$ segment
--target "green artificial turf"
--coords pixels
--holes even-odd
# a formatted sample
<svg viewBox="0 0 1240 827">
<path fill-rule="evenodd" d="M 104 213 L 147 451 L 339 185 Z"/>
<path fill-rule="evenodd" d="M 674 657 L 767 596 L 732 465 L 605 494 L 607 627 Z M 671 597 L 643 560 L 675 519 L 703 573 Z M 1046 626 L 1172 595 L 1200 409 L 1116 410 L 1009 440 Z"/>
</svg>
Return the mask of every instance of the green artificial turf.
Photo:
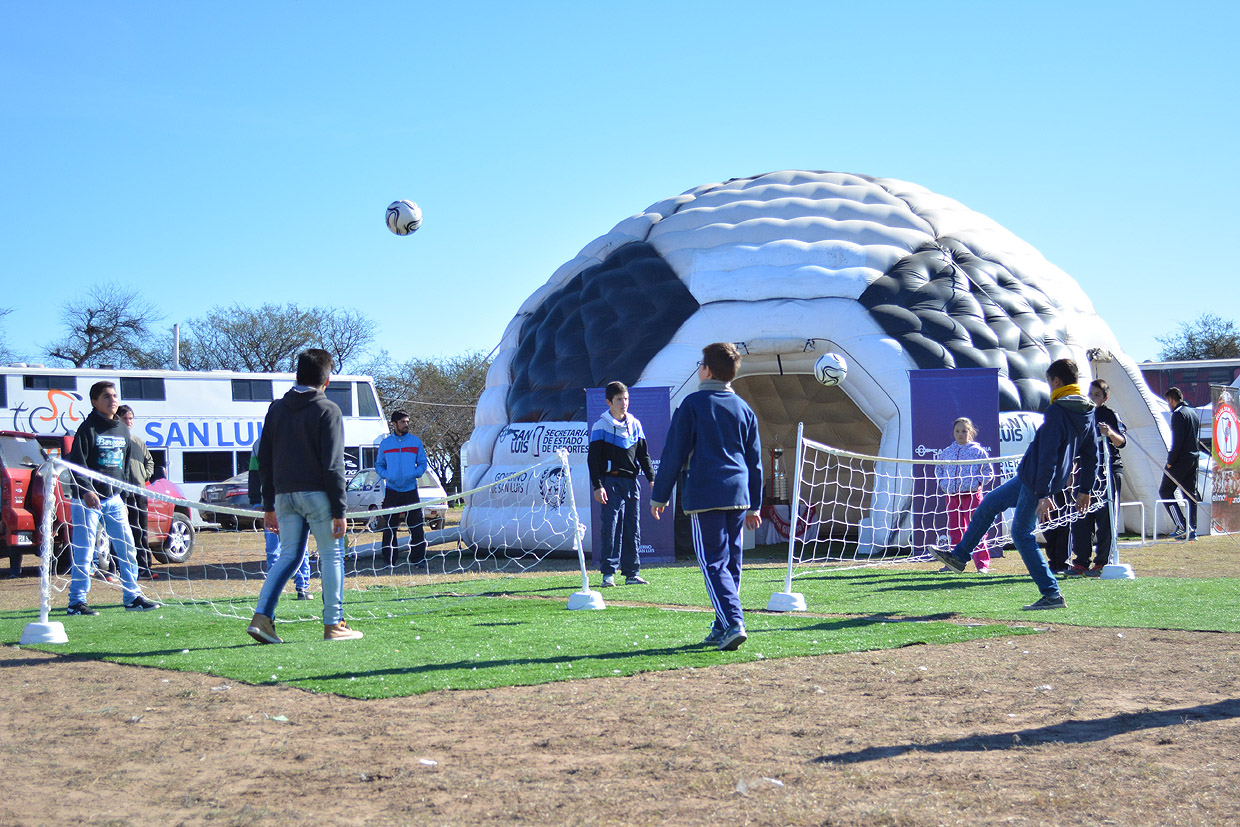
<svg viewBox="0 0 1240 827">
<path fill-rule="evenodd" d="M 1240 631 L 1240 621 L 1228 609 L 1236 604 L 1240 589 L 1235 580 L 1152 578 L 1131 581 L 1069 580 L 1062 582 L 1068 609 L 1027 614 L 1019 608 L 1039 595 L 1026 575 L 937 574 L 928 564 L 925 570 L 860 569 L 806 573 L 794 580 L 793 590 L 805 595 L 810 613 L 844 615 L 840 617 L 761 613 L 771 593 L 784 587 L 780 568 L 746 569 L 742 589 L 750 640 L 736 652 L 724 653 L 700 644 L 713 616 L 702 610 L 706 594 L 696 567 L 643 569 L 652 585 L 604 589 L 605 611 L 566 611 L 568 596 L 581 587 L 580 575 L 504 578 L 470 583 L 476 597 L 444 596 L 443 586 L 346 592 L 346 607 L 366 637 L 359 641 L 323 642 L 318 622 L 278 623 L 284 645 L 259 647 L 245 633 L 247 621 L 171 604 L 151 613 L 127 613 L 119 605 L 103 606 L 98 617 L 52 617 L 64 623 L 69 644 L 36 647 L 48 651 L 137 665 L 200 672 L 257 684 L 273 683 L 360 698 L 400 696 L 445 689 L 480 689 L 796 656 L 817 655 L 1031 633 L 1036 623 Z M 14 644 L 37 611 L 0 612 L 0 641 Z M 948 621 L 951 616 L 997 621 L 979 624 Z"/>
</svg>

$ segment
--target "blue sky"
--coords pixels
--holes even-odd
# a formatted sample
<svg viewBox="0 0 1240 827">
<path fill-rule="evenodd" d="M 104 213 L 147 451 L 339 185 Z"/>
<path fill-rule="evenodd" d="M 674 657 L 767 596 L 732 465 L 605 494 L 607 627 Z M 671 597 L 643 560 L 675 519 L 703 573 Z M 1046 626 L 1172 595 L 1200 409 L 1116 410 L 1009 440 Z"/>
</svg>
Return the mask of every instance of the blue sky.
<svg viewBox="0 0 1240 827">
<path fill-rule="evenodd" d="M 1234 254 L 1240 210 L 1237 206 L 1237 64 L 1232 55 L 1240 17 L 1236 4 L 715 2 L 360 4 L 327 2 L 9 3 L 0 26 L 0 277 L 5 341 L 31 358 L 59 334 L 59 306 L 95 280 L 137 287 L 172 321 L 185 322 L 216 305 L 293 301 L 358 308 L 380 323 L 380 343 L 397 361 L 493 349 L 521 302 L 585 244 L 647 205 L 697 185 L 788 168 L 837 170 L 913 181 L 996 219 L 1078 280 L 1128 352 L 1139 360 L 1157 357 L 1157 337 L 1208 311 L 1236 320 Z M 420 232 L 402 239 L 385 230 L 383 208 L 398 197 L 418 201 L 426 215 Z"/>
</svg>

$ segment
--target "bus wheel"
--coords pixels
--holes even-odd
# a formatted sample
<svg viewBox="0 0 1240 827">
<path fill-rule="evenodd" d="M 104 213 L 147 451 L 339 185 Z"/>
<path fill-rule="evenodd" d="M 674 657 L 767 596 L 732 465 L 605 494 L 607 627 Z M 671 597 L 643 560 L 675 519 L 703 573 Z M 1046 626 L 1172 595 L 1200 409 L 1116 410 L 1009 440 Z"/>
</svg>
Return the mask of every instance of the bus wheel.
<svg viewBox="0 0 1240 827">
<path fill-rule="evenodd" d="M 167 535 L 160 548 L 153 550 L 154 556 L 162 562 L 172 564 L 185 563 L 191 555 L 195 541 L 195 534 L 192 524 L 187 516 L 179 512 L 175 512 L 172 516 Z"/>
</svg>

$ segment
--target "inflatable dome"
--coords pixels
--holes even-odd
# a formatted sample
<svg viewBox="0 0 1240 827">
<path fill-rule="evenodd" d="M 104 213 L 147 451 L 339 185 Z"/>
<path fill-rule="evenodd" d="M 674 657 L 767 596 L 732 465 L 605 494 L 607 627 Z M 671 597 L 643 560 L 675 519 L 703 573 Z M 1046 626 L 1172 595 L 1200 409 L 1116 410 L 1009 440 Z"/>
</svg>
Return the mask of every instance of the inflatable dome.
<svg viewBox="0 0 1240 827">
<path fill-rule="evenodd" d="M 764 445 L 793 445 L 798 421 L 808 437 L 848 450 L 891 457 L 912 457 L 908 371 L 922 368 L 997 367 L 1002 415 L 1010 427 L 1035 428 L 1050 397 L 1043 372 L 1054 358 L 1074 357 L 1088 378 L 1104 377 L 1111 386 L 1111 403 L 1128 423 L 1131 436 L 1155 453 L 1166 448 L 1166 426 L 1155 413 L 1159 404 L 1077 283 L 1030 246 L 987 217 L 948 198 L 903 181 L 836 172 L 784 171 L 701 186 L 656 203 L 594 240 L 526 300 L 504 333 L 477 408 L 466 482 L 471 487 L 527 466 L 554 445 L 572 451 L 574 492 L 583 522 L 589 520 L 589 486 L 585 471 L 585 389 L 618 379 L 632 386 L 669 386 L 674 406 L 696 387 L 695 368 L 702 346 L 713 341 L 735 341 L 746 358 L 734 386 L 759 415 Z M 502 526 L 511 503 L 478 501 L 469 506 L 462 522 L 486 535 Z M 813 361 L 827 350 L 844 355 L 850 367 L 846 383 L 824 388 L 812 378 Z M 1149 501 L 1157 487 L 1157 469 L 1133 462 L 1125 481 L 1126 490 Z"/>
</svg>

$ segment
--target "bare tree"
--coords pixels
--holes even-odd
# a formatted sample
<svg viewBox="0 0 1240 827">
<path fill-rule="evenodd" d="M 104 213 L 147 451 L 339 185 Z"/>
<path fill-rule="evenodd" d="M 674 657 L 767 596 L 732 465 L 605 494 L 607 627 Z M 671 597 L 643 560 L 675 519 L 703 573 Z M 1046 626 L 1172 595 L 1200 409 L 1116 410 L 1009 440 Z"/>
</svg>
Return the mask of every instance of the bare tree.
<svg viewBox="0 0 1240 827">
<path fill-rule="evenodd" d="M 1234 358 L 1240 358 L 1240 331 L 1235 322 L 1207 312 L 1191 323 L 1182 323 L 1177 331 L 1164 337 L 1155 337 L 1162 347 L 1160 359 L 1169 361 Z"/>
<path fill-rule="evenodd" d="M 3 330 L 0 330 L 0 361 L 6 362 L 17 361 L 16 353 L 10 347 L 4 334 Z M 13 312 L 12 308 L 0 308 L 0 320 Z"/>
<path fill-rule="evenodd" d="M 410 429 L 423 440 L 429 464 L 450 491 L 459 491 L 461 483 L 460 451 L 472 432 L 477 401 L 485 387 L 486 374 L 490 364 L 490 358 L 481 352 L 471 352 L 435 361 L 414 359 L 396 367 L 390 372 L 375 372 L 376 389 L 387 412 L 404 409 L 410 416 Z"/>
<path fill-rule="evenodd" d="M 338 372 L 346 372 L 345 365 L 351 361 L 364 355 L 375 340 L 378 327 L 375 322 L 357 310 L 335 308 L 337 309 L 318 309 L 319 314 L 317 338 L 320 346 L 332 354 Z"/>
<path fill-rule="evenodd" d="M 115 284 L 107 283 L 92 286 L 83 297 L 65 302 L 60 319 L 68 331 L 62 339 L 45 347 L 45 353 L 51 358 L 70 363 L 74 367 L 96 367 L 107 364 L 125 367 L 149 366 L 152 356 L 157 350 L 151 328 L 164 317 L 134 289 L 125 289 Z"/>
</svg>

